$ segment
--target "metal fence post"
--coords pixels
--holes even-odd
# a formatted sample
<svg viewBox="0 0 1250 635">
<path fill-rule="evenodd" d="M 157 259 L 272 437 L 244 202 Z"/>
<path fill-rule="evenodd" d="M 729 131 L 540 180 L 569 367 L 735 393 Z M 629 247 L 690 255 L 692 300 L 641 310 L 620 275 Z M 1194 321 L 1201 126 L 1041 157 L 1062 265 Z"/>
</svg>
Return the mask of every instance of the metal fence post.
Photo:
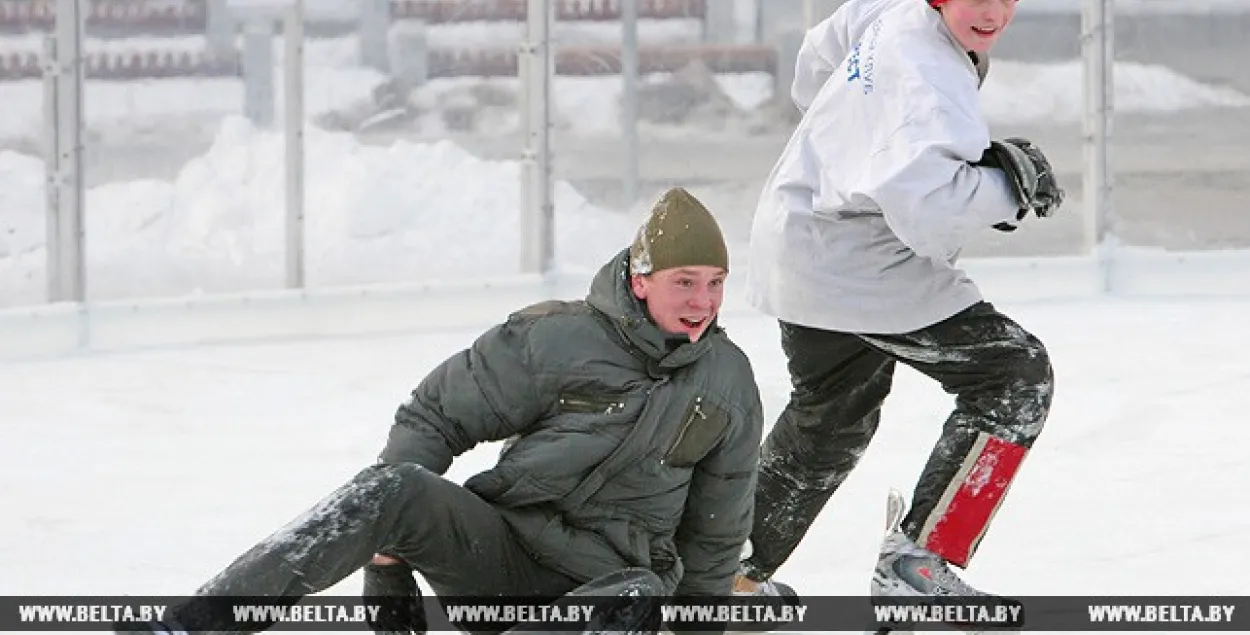
<svg viewBox="0 0 1250 635">
<path fill-rule="evenodd" d="M 390 71 L 388 34 L 391 24 L 391 0 L 354 0 L 360 3 L 358 30 L 360 57 L 362 65 L 384 72 Z"/>
<path fill-rule="evenodd" d="M 205 4 L 206 18 L 206 32 L 207 48 L 211 56 L 220 59 L 231 59 L 235 53 L 236 22 L 229 5 L 229 0 L 206 0 Z"/>
<path fill-rule="evenodd" d="M 622 29 L 621 68 L 622 84 L 622 96 L 620 112 L 625 158 L 622 199 L 626 207 L 631 206 L 637 200 L 639 191 L 639 132 L 638 128 L 639 98 L 638 0 L 620 0 Z"/>
<path fill-rule="evenodd" d="M 1110 158 L 1110 141 L 1112 134 L 1114 82 L 1113 0 L 1089 0 L 1082 5 L 1082 51 L 1085 85 L 1084 90 L 1083 145 L 1084 153 L 1083 182 L 1086 248 L 1097 264 L 1099 280 L 1099 291 L 1104 293 L 1112 291 L 1111 262 L 1114 237 L 1111 231 L 1113 216 L 1113 171 Z"/>
<path fill-rule="evenodd" d="M 522 153 L 522 169 L 521 268 L 524 273 L 549 273 L 554 263 L 554 190 L 551 144 L 552 83 L 555 71 L 550 37 L 553 17 L 551 3 L 544 0 L 528 0 L 527 5 L 527 20 L 524 41 L 521 46 L 518 71 L 522 82 L 524 97 L 522 105 L 525 147 Z"/>
<path fill-rule="evenodd" d="M 791 93 L 795 78 L 797 57 L 801 49 L 806 32 L 796 29 L 783 32 L 776 37 L 777 67 L 774 77 L 774 90 L 775 94 L 784 98 L 788 102 L 792 102 Z"/>
<path fill-rule="evenodd" d="M 401 101 L 406 101 L 412 90 L 419 88 L 429 80 L 429 46 L 427 26 L 424 21 L 414 19 L 397 23 L 393 28 L 389 63 L 390 73 L 400 88 Z"/>
<path fill-rule="evenodd" d="M 244 31 L 243 58 L 242 63 L 245 101 L 244 106 L 246 116 L 254 125 L 265 127 L 272 125 L 275 113 L 274 80 L 274 20 L 271 16 L 258 12 L 254 14 L 245 16 Z"/>
<path fill-rule="evenodd" d="M 58 116 L 59 112 L 58 85 L 61 66 L 55 33 L 47 33 L 43 39 L 42 66 L 44 129 L 44 142 L 42 155 L 45 159 L 44 191 L 45 195 L 45 284 L 46 302 L 56 302 L 59 296 L 59 251 L 61 247 L 59 242 L 60 176 L 58 165 L 60 148 Z"/>
<path fill-rule="evenodd" d="M 55 36 L 44 41 L 45 99 L 49 101 L 47 132 L 47 218 L 45 242 L 47 257 L 48 302 L 85 302 L 84 200 L 82 146 L 83 109 L 82 102 L 82 48 L 83 14 L 80 0 L 56 0 Z"/>
<path fill-rule="evenodd" d="M 737 40 L 737 22 L 735 2 L 731 0 L 708 0 L 705 4 L 703 31 L 703 41 L 709 44 L 730 44 Z"/>
<path fill-rule="evenodd" d="M 293 0 L 287 9 L 284 22 L 284 100 L 285 160 L 286 247 L 285 257 L 286 286 L 293 289 L 306 287 L 305 215 L 304 94 L 304 13 L 303 0 Z"/>
</svg>

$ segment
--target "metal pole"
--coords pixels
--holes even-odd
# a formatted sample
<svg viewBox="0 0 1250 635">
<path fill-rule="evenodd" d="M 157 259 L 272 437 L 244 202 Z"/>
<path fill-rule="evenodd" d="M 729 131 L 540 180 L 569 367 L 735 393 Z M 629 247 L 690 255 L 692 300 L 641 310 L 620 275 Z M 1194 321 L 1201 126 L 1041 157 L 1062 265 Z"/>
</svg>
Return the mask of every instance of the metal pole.
<svg viewBox="0 0 1250 635">
<path fill-rule="evenodd" d="M 229 0 L 207 0 L 204 4 L 206 15 L 206 33 L 207 49 L 210 55 L 217 59 L 228 59 L 234 55 L 236 50 L 235 42 L 238 26 L 229 4 Z"/>
<path fill-rule="evenodd" d="M 620 115 L 624 144 L 625 161 L 623 187 L 623 202 L 626 207 L 630 206 L 638 199 L 639 181 L 639 132 L 638 127 L 639 91 L 638 11 L 638 0 L 620 0 L 622 28 L 621 67 L 623 90 Z"/>
<path fill-rule="evenodd" d="M 522 153 L 522 191 L 523 201 L 521 225 L 522 232 L 521 267 L 524 273 L 549 273 L 554 262 L 554 189 L 552 165 L 550 129 L 551 121 L 551 85 L 554 75 L 554 62 L 550 39 L 553 15 L 550 2 L 546 0 L 528 0 L 526 34 L 518 57 L 520 64 L 519 72 L 524 86 L 523 118 L 524 122 L 525 147 Z"/>
<path fill-rule="evenodd" d="M 1089 0 L 1083 4 L 1082 23 L 1082 46 L 1085 82 L 1084 141 L 1084 183 L 1085 235 L 1087 252 L 1094 256 L 1098 269 L 1100 292 L 1111 292 L 1110 255 L 1112 239 L 1110 228 L 1113 210 L 1113 175 L 1110 158 L 1111 128 L 1113 117 L 1114 72 L 1113 15 L 1112 0 Z"/>
<path fill-rule="evenodd" d="M 286 173 L 285 177 L 286 231 L 285 270 L 287 288 L 302 288 L 306 285 L 305 274 L 305 229 L 304 208 L 305 204 L 304 105 L 304 13 L 303 0 L 294 0 L 287 10 L 283 32 L 285 49 L 284 78 L 285 110 L 284 114 Z"/>
<path fill-rule="evenodd" d="M 51 160 L 56 164 L 47 188 L 54 191 L 55 209 L 51 210 L 55 218 L 48 223 L 49 235 L 45 237 L 49 255 L 49 302 L 83 302 L 85 298 L 82 145 L 82 65 L 81 46 L 83 23 L 82 0 L 56 0 L 55 43 L 46 47 L 55 51 L 54 87 L 55 123 Z"/>
<path fill-rule="evenodd" d="M 276 16 L 264 11 L 255 11 L 245 13 L 243 48 L 243 61 L 244 107 L 247 118 L 258 127 L 270 127 L 274 122 L 274 93 L 275 83 L 273 41 Z"/>
<path fill-rule="evenodd" d="M 60 280 L 58 273 L 60 258 L 59 228 L 60 200 L 60 176 L 58 159 L 60 146 L 58 121 L 59 115 L 58 85 L 61 65 L 57 50 L 56 36 L 50 33 L 45 35 L 43 42 L 42 75 L 43 84 L 44 140 L 43 156 L 45 160 L 45 281 L 47 302 L 58 301 Z"/>
<path fill-rule="evenodd" d="M 358 38 L 361 62 L 366 66 L 384 72 L 390 72 L 390 58 L 388 42 L 388 34 L 392 25 L 390 0 L 353 0 L 359 4 Z"/>
<path fill-rule="evenodd" d="M 803 28 L 804 32 L 808 31 L 820 21 L 816 15 L 816 4 L 815 0 L 803 0 Z"/>
</svg>

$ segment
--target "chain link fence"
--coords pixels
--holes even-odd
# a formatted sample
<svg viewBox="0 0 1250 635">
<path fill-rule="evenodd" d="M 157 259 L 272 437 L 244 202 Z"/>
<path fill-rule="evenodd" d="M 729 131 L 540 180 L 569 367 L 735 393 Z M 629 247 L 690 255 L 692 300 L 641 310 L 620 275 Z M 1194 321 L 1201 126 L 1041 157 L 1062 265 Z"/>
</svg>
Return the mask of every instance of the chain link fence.
<svg viewBox="0 0 1250 635">
<path fill-rule="evenodd" d="M 523 153 L 527 146 L 526 89 L 522 72 L 528 4 L 521 0 L 302 0 L 300 31 L 290 41 L 284 16 L 267 13 L 268 0 L 77 0 L 84 22 L 81 50 L 84 299 L 111 300 L 259 291 L 287 288 L 467 280 L 512 275 L 523 269 Z M 735 255 L 743 255 L 758 192 L 796 121 L 787 96 L 802 29 L 836 10 L 840 0 L 551 0 L 553 68 L 550 94 L 555 266 L 590 269 L 627 243 L 645 211 L 664 188 L 681 184 L 700 196 L 723 221 Z M 1115 189 L 1108 229 L 1119 246 L 1199 250 L 1247 246 L 1250 228 L 1240 211 L 1250 167 L 1250 5 L 1222 0 L 1121 0 L 1114 5 L 1113 121 L 1110 151 Z M 1052 157 L 1069 197 L 1061 215 L 1010 234 L 986 231 L 964 256 L 1040 257 L 1089 254 L 1081 4 L 1075 0 L 1025 0 L 996 50 L 981 99 L 994 135 L 1030 137 Z M 0 309 L 54 301 L 48 281 L 48 202 L 58 174 L 51 165 L 47 35 L 55 32 L 57 0 L 0 0 L 0 299 Z M 301 230 L 297 277 L 292 277 L 287 231 L 294 217 Z M 288 108 L 286 82 L 301 86 L 298 108 Z"/>
</svg>

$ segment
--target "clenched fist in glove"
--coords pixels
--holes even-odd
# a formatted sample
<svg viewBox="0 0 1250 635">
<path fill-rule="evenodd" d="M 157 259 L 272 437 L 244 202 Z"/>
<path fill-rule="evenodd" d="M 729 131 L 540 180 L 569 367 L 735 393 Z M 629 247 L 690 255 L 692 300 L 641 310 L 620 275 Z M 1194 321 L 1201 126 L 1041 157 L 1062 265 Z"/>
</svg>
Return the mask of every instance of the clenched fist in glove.
<svg viewBox="0 0 1250 635">
<path fill-rule="evenodd" d="M 1062 206 L 1065 194 L 1056 179 L 1052 166 L 1041 150 L 1027 140 L 1020 138 L 1007 138 L 1000 141 L 993 141 L 976 165 L 998 168 L 1006 173 L 1019 207 L 1017 220 L 1022 220 L 1030 213 L 1042 218 L 1049 217 Z M 994 227 L 1009 231 L 1015 228 L 1004 223 Z"/>
</svg>

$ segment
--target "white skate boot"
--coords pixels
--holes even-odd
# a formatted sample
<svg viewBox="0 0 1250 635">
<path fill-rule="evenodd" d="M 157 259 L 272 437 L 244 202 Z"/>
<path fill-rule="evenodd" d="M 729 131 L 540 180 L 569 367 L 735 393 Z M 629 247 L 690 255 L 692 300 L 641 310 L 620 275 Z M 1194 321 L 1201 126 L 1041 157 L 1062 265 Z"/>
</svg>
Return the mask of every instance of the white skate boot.
<svg viewBox="0 0 1250 635">
<path fill-rule="evenodd" d="M 890 597 L 958 596 L 965 597 L 991 597 L 991 595 L 974 588 L 959 578 L 942 558 L 918 546 L 901 531 L 886 536 L 872 580 L 872 596 Z"/>
<path fill-rule="evenodd" d="M 871 584 L 871 593 L 875 604 L 944 604 L 967 597 L 969 606 L 986 607 L 990 612 L 986 615 L 1013 616 L 1011 623 L 994 623 L 998 627 L 1017 628 L 1016 617 L 1022 615 L 1018 608 L 1004 614 L 999 607 L 1020 607 L 1016 601 L 976 589 L 959 578 L 943 558 L 917 545 L 900 527 L 906 507 L 901 493 L 892 490 L 888 502 L 886 533 Z M 910 627 L 905 622 L 880 626 L 878 634 Z M 950 626 L 965 630 L 974 630 L 985 625 L 953 622 Z M 906 602 L 907 598 L 932 598 L 928 601 Z"/>
<path fill-rule="evenodd" d="M 887 533 L 883 541 L 878 562 L 873 575 L 871 592 L 874 597 L 906 597 L 951 596 L 989 597 L 990 595 L 972 587 L 959 578 L 942 558 L 918 545 L 902 531 L 901 524 L 905 511 L 905 504 L 902 494 L 893 489 L 889 496 L 887 514 Z"/>
</svg>

